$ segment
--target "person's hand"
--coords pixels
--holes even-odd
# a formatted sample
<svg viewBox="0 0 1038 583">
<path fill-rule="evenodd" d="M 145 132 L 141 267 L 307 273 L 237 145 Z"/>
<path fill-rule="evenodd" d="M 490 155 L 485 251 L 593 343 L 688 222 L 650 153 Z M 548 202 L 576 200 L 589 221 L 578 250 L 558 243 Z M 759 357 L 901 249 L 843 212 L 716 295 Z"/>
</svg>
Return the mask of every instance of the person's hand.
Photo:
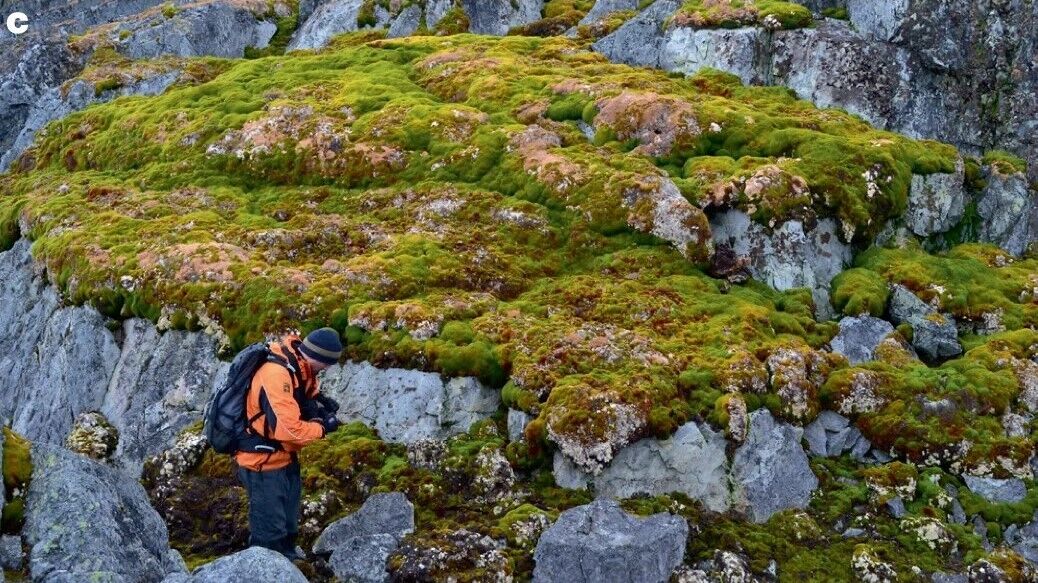
<svg viewBox="0 0 1038 583">
<path fill-rule="evenodd" d="M 337 417 L 333 414 L 334 415 L 329 415 L 323 418 L 321 422 L 325 430 L 325 436 L 332 433 L 339 429 L 342 424 Z"/>
<path fill-rule="evenodd" d="M 325 410 L 332 414 L 338 413 L 340 407 L 339 403 L 334 399 L 322 393 L 317 395 L 316 400 L 323 406 Z"/>
<path fill-rule="evenodd" d="M 321 404 L 316 400 L 305 400 L 300 405 L 300 418 L 307 421 L 314 420 L 320 420 L 327 415 L 323 410 Z"/>
</svg>

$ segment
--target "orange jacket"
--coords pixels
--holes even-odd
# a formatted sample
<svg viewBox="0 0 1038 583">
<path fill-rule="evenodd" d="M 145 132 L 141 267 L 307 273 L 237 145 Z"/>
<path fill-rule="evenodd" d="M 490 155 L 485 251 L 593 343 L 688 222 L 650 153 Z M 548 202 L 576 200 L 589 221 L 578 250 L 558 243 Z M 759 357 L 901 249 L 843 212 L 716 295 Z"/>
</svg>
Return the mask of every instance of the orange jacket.
<svg viewBox="0 0 1038 583">
<path fill-rule="evenodd" d="M 277 470 L 290 464 L 294 454 L 306 445 L 323 437 L 325 432 L 321 422 L 301 420 L 300 406 L 295 397 L 297 386 L 301 386 L 300 394 L 307 399 L 314 399 L 319 394 L 319 384 L 309 364 L 298 352 L 297 346 L 300 340 L 297 336 L 287 336 L 280 341 L 269 344 L 272 353 L 286 359 L 286 348 L 298 362 L 301 385 L 289 370 L 277 363 L 267 363 L 260 367 L 254 376 L 246 400 L 246 418 L 252 420 L 251 427 L 256 434 L 280 442 L 283 450 L 270 453 L 241 451 L 236 453 L 235 460 L 239 466 L 255 471 Z"/>
</svg>

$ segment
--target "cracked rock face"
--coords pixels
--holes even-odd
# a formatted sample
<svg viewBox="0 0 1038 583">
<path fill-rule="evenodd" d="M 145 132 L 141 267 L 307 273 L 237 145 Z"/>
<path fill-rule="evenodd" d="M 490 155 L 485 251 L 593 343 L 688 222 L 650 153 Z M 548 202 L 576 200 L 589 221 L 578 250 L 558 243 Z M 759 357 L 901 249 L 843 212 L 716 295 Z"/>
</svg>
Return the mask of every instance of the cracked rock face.
<svg viewBox="0 0 1038 583">
<path fill-rule="evenodd" d="M 856 317 L 844 317 L 839 322 L 839 331 L 830 343 L 833 352 L 845 356 L 850 364 L 854 365 L 874 360 L 876 349 L 884 339 L 894 332 L 894 327 L 887 321 L 867 315 Z"/>
<path fill-rule="evenodd" d="M 893 320 L 899 324 L 906 322 L 913 327 L 912 345 L 926 358 L 932 360 L 942 360 L 959 354 L 963 351 L 958 339 L 958 332 L 954 320 L 950 315 L 938 313 L 935 308 L 925 303 L 903 285 L 893 285 L 888 309 Z"/>
<path fill-rule="evenodd" d="M 371 495 L 358 511 L 329 525 L 315 542 L 313 550 L 315 554 L 329 555 L 329 565 L 340 580 L 376 583 L 387 580 L 386 563 L 388 558 L 398 547 L 400 540 L 415 529 L 414 507 L 401 492 Z"/>
<path fill-rule="evenodd" d="M 624 512 L 616 501 L 601 498 L 588 505 L 573 508 L 562 513 L 554 525 L 542 534 L 534 554 L 535 565 L 533 581 L 540 582 L 566 581 L 576 583 L 587 582 L 666 582 L 683 559 L 689 526 L 683 518 L 663 513 L 644 518 L 635 517 Z"/>
<path fill-rule="evenodd" d="M 955 173 L 949 174 L 913 175 L 911 184 L 908 205 L 904 217 L 907 226 L 917 235 L 924 237 L 949 230 L 963 217 L 967 198 L 964 185 L 964 166 L 961 158 L 957 163 Z"/>
<path fill-rule="evenodd" d="M 357 363 L 350 362 L 342 366 L 333 367 L 325 372 L 321 390 L 340 401 L 340 418 L 362 421 L 376 429 L 384 440 L 396 442 L 411 442 L 423 439 L 443 439 L 468 430 L 472 423 L 487 418 L 496 411 L 500 402 L 499 391 L 485 387 L 477 379 L 466 377 L 452 379 L 446 382 L 437 374 L 403 369 L 379 369 L 367 362 Z"/>
<path fill-rule="evenodd" d="M 977 201 L 977 211 L 982 219 L 978 235 L 980 240 L 995 244 L 1015 255 L 1019 255 L 1026 251 L 1038 238 L 1038 193 L 1028 189 L 1027 177 L 1020 173 L 1005 175 L 988 169 L 987 184 Z"/>
<path fill-rule="evenodd" d="M 509 29 L 535 21 L 541 18 L 544 0 L 518 0 L 507 2 L 489 2 L 485 0 L 461 0 L 461 4 L 468 16 L 470 23 L 469 32 L 476 34 L 485 34 L 502 36 L 508 33 Z"/>
</svg>

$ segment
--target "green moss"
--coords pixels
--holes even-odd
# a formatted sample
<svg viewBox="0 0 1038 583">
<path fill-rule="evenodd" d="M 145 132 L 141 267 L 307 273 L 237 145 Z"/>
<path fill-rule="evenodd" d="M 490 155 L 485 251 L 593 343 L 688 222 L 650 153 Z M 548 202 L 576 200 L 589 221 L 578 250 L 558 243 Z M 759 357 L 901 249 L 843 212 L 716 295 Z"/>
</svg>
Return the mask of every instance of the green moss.
<svg viewBox="0 0 1038 583">
<path fill-rule="evenodd" d="M 24 512 L 25 498 L 32 476 L 33 468 L 30 449 L 30 442 L 9 428 L 4 427 L 3 462 L 3 476 L 6 499 L 3 509 L 2 523 L 4 533 L 11 534 L 16 534 L 20 532 L 24 521 Z"/>
<path fill-rule="evenodd" d="M 884 314 L 889 293 L 889 285 L 883 277 L 875 272 L 864 268 L 853 268 L 845 271 L 836 276 L 832 282 L 832 302 L 835 308 L 844 314 L 849 316 L 870 315 L 880 317 Z"/>
<path fill-rule="evenodd" d="M 813 19 L 810 10 L 796 3 L 773 0 L 760 0 L 756 2 L 739 0 L 686 0 L 672 18 L 672 22 L 677 26 L 688 26 L 698 28 L 735 28 L 748 25 L 760 25 L 783 29 L 802 28 L 812 25 Z"/>
<path fill-rule="evenodd" d="M 1020 173 L 1027 173 L 1027 162 L 1021 158 L 1008 152 L 1000 150 L 993 150 L 985 153 L 982 159 L 984 165 L 993 167 L 1001 173 L 1005 174 Z"/>
<path fill-rule="evenodd" d="M 822 15 L 826 17 L 841 20 L 849 20 L 849 14 L 846 7 L 829 7 L 822 10 Z"/>
</svg>

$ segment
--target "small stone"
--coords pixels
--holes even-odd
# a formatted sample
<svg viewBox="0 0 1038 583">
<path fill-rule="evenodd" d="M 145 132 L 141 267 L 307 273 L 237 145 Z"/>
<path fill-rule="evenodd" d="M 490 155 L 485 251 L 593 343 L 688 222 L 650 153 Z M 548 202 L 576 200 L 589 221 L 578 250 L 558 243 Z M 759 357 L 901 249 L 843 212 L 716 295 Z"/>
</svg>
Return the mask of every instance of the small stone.
<svg viewBox="0 0 1038 583">
<path fill-rule="evenodd" d="M 1010 503 L 1022 501 L 1027 493 L 1026 486 L 1023 481 L 1017 478 L 999 479 L 979 477 L 964 475 L 963 479 L 970 490 L 991 502 L 1002 503 Z"/>
</svg>

